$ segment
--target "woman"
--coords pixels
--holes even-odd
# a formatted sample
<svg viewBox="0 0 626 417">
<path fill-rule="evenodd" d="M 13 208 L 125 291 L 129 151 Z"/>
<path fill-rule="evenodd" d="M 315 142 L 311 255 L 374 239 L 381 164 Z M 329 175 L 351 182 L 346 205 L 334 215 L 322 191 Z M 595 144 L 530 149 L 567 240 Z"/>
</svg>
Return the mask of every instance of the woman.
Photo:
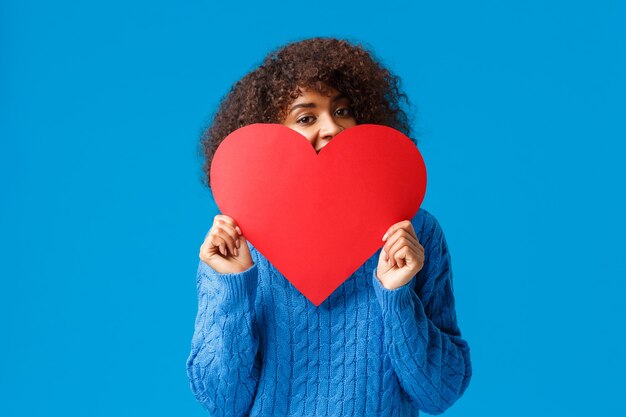
<svg viewBox="0 0 626 417">
<path fill-rule="evenodd" d="M 201 247 L 197 278 L 198 310 L 187 369 L 191 388 L 198 401 L 214 416 L 341 416 L 417 416 L 420 410 L 437 415 L 451 406 L 466 390 L 472 374 L 469 347 L 457 326 L 449 251 L 442 231 L 435 217 L 421 208 L 413 219 L 392 224 L 383 238 L 384 245 L 317 308 L 295 289 L 243 235 L 234 218 L 218 213 Z M 382 124 L 409 134 L 409 124 L 399 102 L 406 97 L 399 90 L 399 79 L 379 64 L 365 48 L 337 39 L 315 38 L 289 44 L 269 54 L 262 64 L 234 85 L 222 102 L 201 143 L 206 160 L 204 170 L 208 186 L 212 157 L 220 142 L 233 130 L 252 123 L 280 123 L 301 133 L 318 152 L 340 131 L 362 123 Z"/>
</svg>

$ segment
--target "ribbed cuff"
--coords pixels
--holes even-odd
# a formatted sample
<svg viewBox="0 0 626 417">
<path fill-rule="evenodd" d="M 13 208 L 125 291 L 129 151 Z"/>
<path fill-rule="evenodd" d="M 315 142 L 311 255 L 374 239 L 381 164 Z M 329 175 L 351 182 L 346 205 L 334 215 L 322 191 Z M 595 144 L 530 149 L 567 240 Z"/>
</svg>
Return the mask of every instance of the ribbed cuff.
<svg viewBox="0 0 626 417">
<path fill-rule="evenodd" d="M 372 276 L 374 290 L 383 312 L 403 310 L 408 308 L 412 308 L 414 304 L 414 293 L 414 278 L 412 279 L 406 284 L 398 288 L 391 290 L 384 287 L 376 275 L 376 269 L 373 269 Z"/>
<path fill-rule="evenodd" d="M 216 271 L 208 265 L 204 263 L 204 269 L 207 278 L 217 282 L 222 291 L 224 300 L 231 302 L 246 299 L 253 299 L 257 285 L 258 276 L 257 271 L 258 271 L 256 263 L 246 270 L 238 273 L 220 273 Z"/>
<path fill-rule="evenodd" d="M 219 279 L 223 282 L 225 290 L 224 295 L 224 299 L 228 301 L 233 301 L 247 298 L 254 299 L 253 295 L 257 285 L 257 268 L 255 263 L 248 270 L 237 273 L 225 274 L 219 274 Z"/>
</svg>

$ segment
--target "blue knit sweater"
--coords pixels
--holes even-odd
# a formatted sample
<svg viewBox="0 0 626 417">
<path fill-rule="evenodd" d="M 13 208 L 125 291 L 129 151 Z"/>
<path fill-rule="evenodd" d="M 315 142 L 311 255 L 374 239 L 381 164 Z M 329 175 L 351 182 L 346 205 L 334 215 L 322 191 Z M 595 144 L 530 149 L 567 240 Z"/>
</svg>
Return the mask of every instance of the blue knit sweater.
<svg viewBox="0 0 626 417">
<path fill-rule="evenodd" d="M 440 414 L 452 405 L 466 390 L 472 374 L 469 346 L 462 337 L 457 323 L 449 252 L 441 227 L 433 215 L 421 208 L 411 221 L 425 253 L 424 267 L 409 283 L 392 291 L 384 288 L 375 274 L 381 248 L 316 308 L 248 241 L 254 265 L 241 273 L 219 274 L 201 260 L 197 274 L 198 308 L 190 354 L 186 363 L 192 393 L 212 416 L 418 416 L 420 410 L 430 414 Z"/>
</svg>

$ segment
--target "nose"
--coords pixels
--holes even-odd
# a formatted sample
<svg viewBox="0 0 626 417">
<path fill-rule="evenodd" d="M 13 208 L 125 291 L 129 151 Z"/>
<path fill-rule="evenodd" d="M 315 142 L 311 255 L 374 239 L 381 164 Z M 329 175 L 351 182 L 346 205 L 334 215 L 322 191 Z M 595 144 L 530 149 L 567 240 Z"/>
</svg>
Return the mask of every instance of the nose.
<svg viewBox="0 0 626 417">
<path fill-rule="evenodd" d="M 318 152 L 325 146 L 326 146 L 335 135 L 345 129 L 335 122 L 334 118 L 329 115 L 319 122 L 321 122 L 317 143 L 313 144 L 315 148 L 316 152 Z"/>
</svg>

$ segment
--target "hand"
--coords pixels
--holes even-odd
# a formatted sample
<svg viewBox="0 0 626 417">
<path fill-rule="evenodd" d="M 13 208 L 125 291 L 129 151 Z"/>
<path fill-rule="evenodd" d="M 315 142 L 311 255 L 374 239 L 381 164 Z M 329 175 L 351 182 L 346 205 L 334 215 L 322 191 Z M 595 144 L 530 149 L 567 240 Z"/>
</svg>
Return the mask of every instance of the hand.
<svg viewBox="0 0 626 417">
<path fill-rule="evenodd" d="M 212 268 L 219 273 L 235 273 L 242 272 L 250 268 L 254 264 L 246 240 L 237 224 L 235 220 L 228 216 L 219 214 L 214 217 L 213 226 L 207 234 L 205 240 L 200 249 L 199 255 L 200 259 Z"/>
<path fill-rule="evenodd" d="M 376 274 L 378 279 L 385 288 L 391 290 L 398 288 L 406 284 L 422 269 L 424 262 L 424 249 L 418 240 L 412 224 L 409 220 L 405 220 L 392 225 L 383 237 L 386 242 L 380 254 Z"/>
</svg>

